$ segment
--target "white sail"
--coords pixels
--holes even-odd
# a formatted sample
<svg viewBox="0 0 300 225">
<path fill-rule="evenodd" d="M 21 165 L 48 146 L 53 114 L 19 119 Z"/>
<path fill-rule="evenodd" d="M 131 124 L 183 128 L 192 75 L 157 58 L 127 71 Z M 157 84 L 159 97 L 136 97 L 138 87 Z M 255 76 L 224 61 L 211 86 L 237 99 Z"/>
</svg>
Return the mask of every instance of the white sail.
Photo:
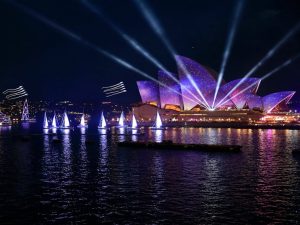
<svg viewBox="0 0 300 225">
<path fill-rule="evenodd" d="M 57 128 L 57 122 L 56 115 L 55 112 L 52 120 L 52 126 L 53 128 Z"/>
<path fill-rule="evenodd" d="M 122 110 L 121 115 L 119 121 L 119 126 L 122 127 L 124 126 L 124 114 Z"/>
<path fill-rule="evenodd" d="M 156 128 L 161 128 L 162 126 L 162 121 L 160 116 L 157 110 L 156 120 L 155 125 Z"/>
<path fill-rule="evenodd" d="M 62 127 L 66 128 L 70 127 L 70 124 L 68 116 L 66 112 L 64 112 L 63 119 Z"/>
<path fill-rule="evenodd" d="M 86 126 L 85 121 L 84 114 L 83 114 L 80 121 L 80 126 L 85 127 Z"/>
<path fill-rule="evenodd" d="M 137 128 L 137 121 L 133 112 L 132 121 L 132 128 Z"/>
<path fill-rule="evenodd" d="M 102 111 L 101 116 L 99 127 L 102 128 L 106 128 L 107 124 L 103 113 Z"/>
<path fill-rule="evenodd" d="M 47 115 L 45 111 L 44 116 L 43 128 L 48 128 L 49 127 L 48 122 Z"/>
</svg>

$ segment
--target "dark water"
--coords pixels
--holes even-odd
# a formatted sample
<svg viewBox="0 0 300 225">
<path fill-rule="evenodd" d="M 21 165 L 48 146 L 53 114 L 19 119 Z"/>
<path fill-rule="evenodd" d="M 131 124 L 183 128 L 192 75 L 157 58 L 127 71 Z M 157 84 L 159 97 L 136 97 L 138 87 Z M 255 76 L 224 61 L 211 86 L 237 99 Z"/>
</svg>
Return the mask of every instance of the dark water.
<svg viewBox="0 0 300 225">
<path fill-rule="evenodd" d="M 145 130 L 146 136 L 101 134 L 96 130 L 91 130 L 81 133 L 79 129 L 69 132 L 57 132 L 57 136 L 62 140 L 61 144 L 52 144 L 53 134 L 43 134 L 42 130 L 21 131 L 31 133 L 30 139 L 18 137 L 19 130 L 0 130 L 0 224 L 95 224 L 100 223 L 113 224 L 300 224 L 300 157 L 292 156 L 292 150 L 300 147 L 300 131 L 284 130 L 217 129 L 183 128 L 155 132 Z M 116 148 L 116 141 L 149 139 L 158 141 L 171 139 L 176 142 L 196 143 L 241 144 L 244 150 L 240 153 L 213 153 L 191 151 L 157 150 Z M 94 141 L 86 145 L 86 140 Z"/>
</svg>

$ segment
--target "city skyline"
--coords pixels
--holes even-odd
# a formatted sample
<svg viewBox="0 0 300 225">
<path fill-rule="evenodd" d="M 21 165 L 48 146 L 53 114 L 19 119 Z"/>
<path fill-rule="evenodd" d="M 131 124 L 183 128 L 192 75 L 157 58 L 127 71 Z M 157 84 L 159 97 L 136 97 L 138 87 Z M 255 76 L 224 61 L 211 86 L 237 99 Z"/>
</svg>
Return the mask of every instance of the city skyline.
<svg viewBox="0 0 300 225">
<path fill-rule="evenodd" d="M 300 0 L 175 0 L 0 0 L 0 192 L 0 224 L 223 224 L 298 224 L 300 220 L 300 84 L 299 80 L 300 62 Z"/>
<path fill-rule="evenodd" d="M 117 102 L 140 102 L 136 81 L 143 80 L 141 76 L 95 53 L 89 49 L 75 42 L 46 26 L 39 21 L 25 14 L 19 9 L 3 1 L 1 3 L 2 16 L 11 20 L 10 26 L 4 25 L 5 32 L 1 37 L 1 64 L 0 71 L 3 81 L 0 86 L 2 90 L 20 85 L 24 86 L 32 99 L 57 99 L 103 100 L 105 96 L 101 92 L 101 86 L 107 86 L 124 80 L 128 92 L 111 99 Z M 227 36 L 231 24 L 236 1 L 230 1 L 230 4 L 221 3 L 217 5 L 212 2 L 198 2 L 172 3 L 172 10 L 166 10 L 171 3 L 167 1 L 162 4 L 152 0 L 149 4 L 165 30 L 167 37 L 180 54 L 196 60 L 219 72 Z M 240 19 L 232 49 L 224 75 L 224 80 L 228 82 L 240 78 L 258 62 L 299 20 L 299 6 L 293 1 L 265 1 L 262 5 L 255 1 L 247 1 Z M 142 57 L 127 45 L 110 26 L 83 6 L 79 0 L 73 4 L 60 3 L 62 9 L 69 10 L 68 16 L 55 7 L 58 3 L 47 1 L 41 3 L 30 1 L 22 1 L 21 3 L 35 10 L 50 19 L 82 36 L 95 44 L 121 56 L 135 66 L 153 77 L 157 78 L 156 72 L 158 68 Z M 175 62 L 162 42 L 154 33 L 133 2 L 122 3 L 118 2 L 111 3 L 90 1 L 97 9 L 105 11 L 105 15 L 133 37 L 166 66 L 170 72 L 176 72 Z M 299 63 L 293 63 L 275 74 L 269 79 L 263 81 L 263 88 L 258 94 L 263 95 L 281 90 L 300 90 L 300 85 L 293 81 L 299 69 Z M 286 42 L 274 56 L 252 76 L 260 77 L 300 52 L 299 40 L 300 36 L 298 32 Z M 121 12 L 115 7 L 114 3 L 122 8 L 126 6 L 127 12 Z M 174 16 L 179 12 L 183 13 L 187 16 Z M 299 92 L 294 98 L 299 100 Z M 138 17 L 139 23 L 134 23 Z"/>
</svg>

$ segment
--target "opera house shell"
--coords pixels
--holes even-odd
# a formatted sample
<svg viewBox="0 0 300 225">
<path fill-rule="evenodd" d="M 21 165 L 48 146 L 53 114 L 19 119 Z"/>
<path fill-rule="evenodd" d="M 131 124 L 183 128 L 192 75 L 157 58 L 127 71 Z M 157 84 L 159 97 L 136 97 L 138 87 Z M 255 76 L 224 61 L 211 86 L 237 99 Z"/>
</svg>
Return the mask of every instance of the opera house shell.
<svg viewBox="0 0 300 225">
<path fill-rule="evenodd" d="M 216 97 L 215 92 L 217 83 L 216 78 L 216 73 L 210 69 L 205 67 L 191 59 L 181 56 L 176 56 L 178 68 L 178 75 L 165 71 L 158 71 L 158 78 L 160 85 L 152 81 L 137 81 L 137 84 L 142 101 L 145 104 L 154 105 L 162 109 L 173 109 L 179 111 L 211 110 L 218 111 L 231 109 L 235 109 L 239 110 L 246 109 L 263 112 L 264 113 L 269 113 L 285 106 L 291 99 L 296 92 L 288 91 L 274 93 L 264 96 L 258 96 L 257 94 L 261 81 L 259 78 L 238 79 L 227 83 L 223 82 Z M 171 75 L 176 78 L 172 78 Z"/>
</svg>

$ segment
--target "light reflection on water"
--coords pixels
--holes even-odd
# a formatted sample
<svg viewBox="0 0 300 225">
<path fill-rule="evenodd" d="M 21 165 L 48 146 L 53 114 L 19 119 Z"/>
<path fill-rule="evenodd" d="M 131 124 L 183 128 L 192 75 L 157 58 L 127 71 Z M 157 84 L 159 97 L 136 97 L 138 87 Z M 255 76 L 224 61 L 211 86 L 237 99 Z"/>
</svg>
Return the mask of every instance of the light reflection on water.
<svg viewBox="0 0 300 225">
<path fill-rule="evenodd" d="M 274 130 L 182 128 L 175 128 L 164 130 L 145 130 L 145 135 L 138 135 L 140 131 L 128 131 L 122 128 L 112 132 L 100 129 L 96 131 L 77 129 L 73 131 L 67 130 L 43 130 L 44 134 L 32 136 L 30 142 L 22 142 L 15 137 L 0 139 L 0 218 L 19 223 L 44 224 L 57 222 L 66 224 L 70 221 L 77 223 L 109 223 L 132 224 L 141 222 L 146 224 L 169 223 L 181 224 L 187 221 L 192 224 L 221 224 L 234 222 L 241 224 L 273 223 L 288 224 L 300 222 L 299 212 L 300 204 L 300 159 L 292 155 L 291 151 L 300 146 L 300 131 L 290 130 Z M 226 144 L 239 144 L 243 146 L 242 152 L 236 154 L 212 153 L 192 151 L 117 148 L 116 142 L 125 140 L 148 140 L 160 142 L 164 140 L 187 143 Z M 54 138 L 61 140 L 61 144 L 53 142 Z"/>
<path fill-rule="evenodd" d="M 82 135 L 86 134 L 86 128 L 80 128 L 80 132 Z"/>
<path fill-rule="evenodd" d="M 155 142 L 161 142 L 163 141 L 164 131 L 165 130 L 153 130 L 149 129 L 148 132 L 149 139 Z M 172 132 L 171 129 L 170 132 Z"/>
<path fill-rule="evenodd" d="M 121 142 L 125 141 L 125 133 L 126 129 L 124 128 L 116 128 L 118 129 L 117 133 L 118 131 L 118 141 Z"/>
<path fill-rule="evenodd" d="M 138 141 L 138 135 L 137 137 L 138 133 L 138 130 L 133 129 L 131 132 L 131 140 L 135 142 Z"/>
</svg>

